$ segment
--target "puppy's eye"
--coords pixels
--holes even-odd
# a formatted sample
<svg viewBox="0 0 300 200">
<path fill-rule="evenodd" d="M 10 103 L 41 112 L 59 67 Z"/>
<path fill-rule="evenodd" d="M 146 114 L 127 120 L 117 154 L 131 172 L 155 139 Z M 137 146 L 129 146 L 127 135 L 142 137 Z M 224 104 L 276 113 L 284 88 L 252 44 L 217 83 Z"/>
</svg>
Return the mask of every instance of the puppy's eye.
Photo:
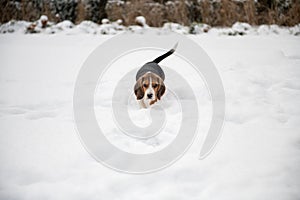
<svg viewBox="0 0 300 200">
<path fill-rule="evenodd" d="M 146 89 L 147 85 L 148 84 L 143 84 L 143 88 L 144 86 Z"/>
<path fill-rule="evenodd" d="M 151 87 L 155 88 L 159 85 L 157 84 L 155 84 Z"/>
</svg>

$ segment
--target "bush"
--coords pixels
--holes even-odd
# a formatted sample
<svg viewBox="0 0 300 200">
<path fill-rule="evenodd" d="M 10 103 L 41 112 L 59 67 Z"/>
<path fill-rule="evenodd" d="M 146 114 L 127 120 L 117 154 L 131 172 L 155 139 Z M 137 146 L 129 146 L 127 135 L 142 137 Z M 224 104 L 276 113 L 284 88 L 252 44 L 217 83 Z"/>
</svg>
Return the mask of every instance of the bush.
<svg viewBox="0 0 300 200">
<path fill-rule="evenodd" d="M 4 23 L 12 19 L 19 20 L 35 21 L 43 14 L 47 15 L 50 21 L 70 20 L 74 23 L 79 23 L 85 20 L 90 20 L 99 24 L 104 17 L 114 21 L 118 19 L 122 19 L 125 25 L 134 25 L 136 16 L 144 16 L 150 26 L 160 27 L 167 22 L 172 22 L 188 26 L 194 23 L 204 23 L 213 26 L 232 26 L 235 22 L 239 21 L 248 23 L 252 25 L 269 24 L 275 24 L 285 26 L 293 26 L 300 23 L 300 0 L 246 0 L 242 1 L 238 0 L 223 0 L 219 1 L 211 0 L 135 0 L 78 0 L 34 0 L 30 1 L 26 0 L 0 0 L 0 23 Z"/>
</svg>

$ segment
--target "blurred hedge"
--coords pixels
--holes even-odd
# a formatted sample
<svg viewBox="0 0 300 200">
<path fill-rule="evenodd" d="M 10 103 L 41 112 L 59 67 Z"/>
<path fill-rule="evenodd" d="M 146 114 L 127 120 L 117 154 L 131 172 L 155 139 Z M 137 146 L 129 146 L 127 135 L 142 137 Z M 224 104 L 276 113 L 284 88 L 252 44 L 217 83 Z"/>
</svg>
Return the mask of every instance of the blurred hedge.
<svg viewBox="0 0 300 200">
<path fill-rule="evenodd" d="M 141 15 L 147 19 L 147 23 L 151 26 L 161 26 L 166 22 L 175 22 L 184 25 L 190 25 L 193 23 L 205 23 L 214 26 L 230 26 L 237 21 L 246 22 L 253 25 L 268 24 L 276 24 L 284 26 L 292 26 L 300 23 L 300 0 L 259 0 L 255 1 L 251 0 L 240 1 L 228 0 L 215 1 L 207 0 L 177 0 L 173 1 L 163 0 L 124 0 L 122 1 L 94 0 L 0 0 L 0 22 L 4 23 L 12 19 L 19 20 L 35 21 L 43 14 L 47 15 L 50 21 L 56 21 L 69 20 L 75 23 L 79 23 L 84 20 L 91 20 L 99 24 L 104 17 L 113 20 L 122 19 L 125 25 L 130 25 L 135 23 L 135 17 Z"/>
</svg>

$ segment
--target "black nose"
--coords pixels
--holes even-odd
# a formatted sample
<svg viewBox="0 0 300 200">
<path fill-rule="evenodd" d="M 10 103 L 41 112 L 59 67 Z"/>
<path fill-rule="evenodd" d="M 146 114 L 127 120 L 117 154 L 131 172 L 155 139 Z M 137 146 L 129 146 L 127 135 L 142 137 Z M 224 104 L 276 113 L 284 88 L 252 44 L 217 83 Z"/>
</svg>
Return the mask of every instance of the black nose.
<svg viewBox="0 0 300 200">
<path fill-rule="evenodd" d="M 152 98 L 153 94 L 149 93 L 151 94 L 147 94 L 148 99 L 149 98 Z"/>
</svg>

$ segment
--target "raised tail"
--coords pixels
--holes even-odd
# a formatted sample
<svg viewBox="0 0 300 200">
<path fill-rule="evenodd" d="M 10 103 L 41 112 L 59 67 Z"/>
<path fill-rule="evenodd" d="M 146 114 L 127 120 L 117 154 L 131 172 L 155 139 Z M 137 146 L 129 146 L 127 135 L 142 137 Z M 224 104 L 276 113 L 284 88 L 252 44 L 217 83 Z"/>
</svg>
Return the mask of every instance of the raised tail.
<svg viewBox="0 0 300 200">
<path fill-rule="evenodd" d="M 166 53 L 158 57 L 151 62 L 153 62 L 158 64 L 160 62 L 167 57 L 174 53 L 178 45 L 178 41 L 173 48 Z"/>
</svg>

